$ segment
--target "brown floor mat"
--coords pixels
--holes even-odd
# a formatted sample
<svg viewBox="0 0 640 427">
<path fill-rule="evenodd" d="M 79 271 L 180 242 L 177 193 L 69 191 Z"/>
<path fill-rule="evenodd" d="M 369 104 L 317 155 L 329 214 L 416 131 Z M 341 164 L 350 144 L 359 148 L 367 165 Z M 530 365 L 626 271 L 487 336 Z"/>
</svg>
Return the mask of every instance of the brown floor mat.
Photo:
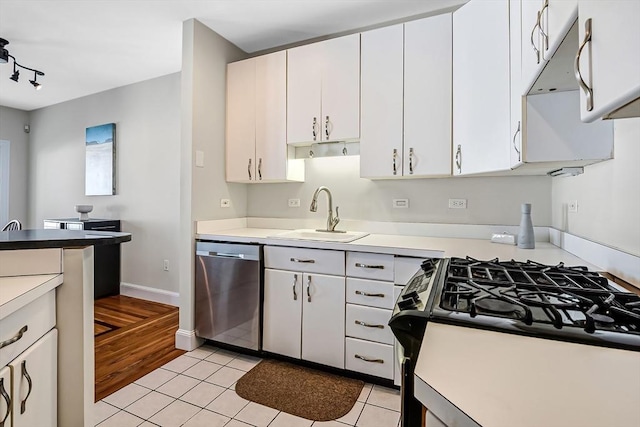
<svg viewBox="0 0 640 427">
<path fill-rule="evenodd" d="M 364 385 L 363 381 L 351 379 L 296 365 L 276 360 L 263 360 L 241 378 L 236 384 L 235 391 L 241 397 L 284 412 L 304 418 L 317 421 L 327 421 L 339 418 L 347 414 L 355 404 Z"/>
</svg>

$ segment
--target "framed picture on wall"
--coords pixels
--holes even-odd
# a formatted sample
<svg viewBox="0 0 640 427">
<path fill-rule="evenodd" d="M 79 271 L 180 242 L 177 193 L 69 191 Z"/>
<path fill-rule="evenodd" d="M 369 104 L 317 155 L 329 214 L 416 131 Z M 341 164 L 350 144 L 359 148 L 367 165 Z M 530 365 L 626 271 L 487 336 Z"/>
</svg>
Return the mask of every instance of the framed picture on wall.
<svg viewBox="0 0 640 427">
<path fill-rule="evenodd" d="M 116 155 L 116 127 L 115 123 L 110 123 L 86 128 L 85 151 L 86 149 L 85 166 L 85 195 L 116 195 L 115 163 Z"/>
</svg>

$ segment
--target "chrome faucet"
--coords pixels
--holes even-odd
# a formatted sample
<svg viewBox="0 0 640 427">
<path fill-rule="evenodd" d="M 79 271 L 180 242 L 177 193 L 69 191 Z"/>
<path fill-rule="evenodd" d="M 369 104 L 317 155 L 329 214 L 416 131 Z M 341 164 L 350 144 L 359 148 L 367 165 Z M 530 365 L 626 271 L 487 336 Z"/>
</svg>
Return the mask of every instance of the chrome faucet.
<svg viewBox="0 0 640 427">
<path fill-rule="evenodd" d="M 333 214 L 332 197 L 331 193 L 328 188 L 324 186 L 319 186 L 315 191 L 313 195 L 310 207 L 311 212 L 317 212 L 317 200 L 318 196 L 322 191 L 326 192 L 328 201 L 328 211 L 327 226 L 326 230 L 315 230 L 318 231 L 337 232 L 341 232 L 334 229 L 340 220 L 339 215 L 338 208 L 336 205 L 336 214 L 334 218 Z"/>
</svg>

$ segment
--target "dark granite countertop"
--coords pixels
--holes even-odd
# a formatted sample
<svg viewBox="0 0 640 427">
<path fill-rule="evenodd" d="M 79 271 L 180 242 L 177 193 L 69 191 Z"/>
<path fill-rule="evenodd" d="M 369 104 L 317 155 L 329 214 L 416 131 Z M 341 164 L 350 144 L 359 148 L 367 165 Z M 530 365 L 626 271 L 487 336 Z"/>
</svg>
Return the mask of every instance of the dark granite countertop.
<svg viewBox="0 0 640 427">
<path fill-rule="evenodd" d="M 89 230 L 42 229 L 24 229 L 26 230 L 8 231 L 0 232 L 0 250 L 55 248 L 60 247 L 64 248 L 109 245 L 123 243 L 131 240 L 131 234 L 124 232 L 109 232 Z"/>
</svg>

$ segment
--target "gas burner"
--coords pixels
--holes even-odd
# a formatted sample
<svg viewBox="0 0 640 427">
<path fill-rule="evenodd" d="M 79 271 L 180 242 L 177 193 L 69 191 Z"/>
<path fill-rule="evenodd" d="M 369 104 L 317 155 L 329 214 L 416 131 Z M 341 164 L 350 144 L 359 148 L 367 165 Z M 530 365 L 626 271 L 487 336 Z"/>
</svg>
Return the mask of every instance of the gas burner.
<svg viewBox="0 0 640 427">
<path fill-rule="evenodd" d="M 537 291 L 526 291 L 518 293 L 520 301 L 531 306 L 542 307 L 553 307 L 557 309 L 567 309 L 571 308 L 580 309 L 580 302 L 589 304 L 591 301 L 577 296 L 566 294 L 560 294 L 551 292 Z"/>
<path fill-rule="evenodd" d="M 443 293 L 447 296 L 458 296 L 464 298 L 472 298 L 476 295 L 480 293 L 480 291 L 462 282 L 459 282 L 452 285 L 452 289 L 446 289 Z"/>
</svg>

